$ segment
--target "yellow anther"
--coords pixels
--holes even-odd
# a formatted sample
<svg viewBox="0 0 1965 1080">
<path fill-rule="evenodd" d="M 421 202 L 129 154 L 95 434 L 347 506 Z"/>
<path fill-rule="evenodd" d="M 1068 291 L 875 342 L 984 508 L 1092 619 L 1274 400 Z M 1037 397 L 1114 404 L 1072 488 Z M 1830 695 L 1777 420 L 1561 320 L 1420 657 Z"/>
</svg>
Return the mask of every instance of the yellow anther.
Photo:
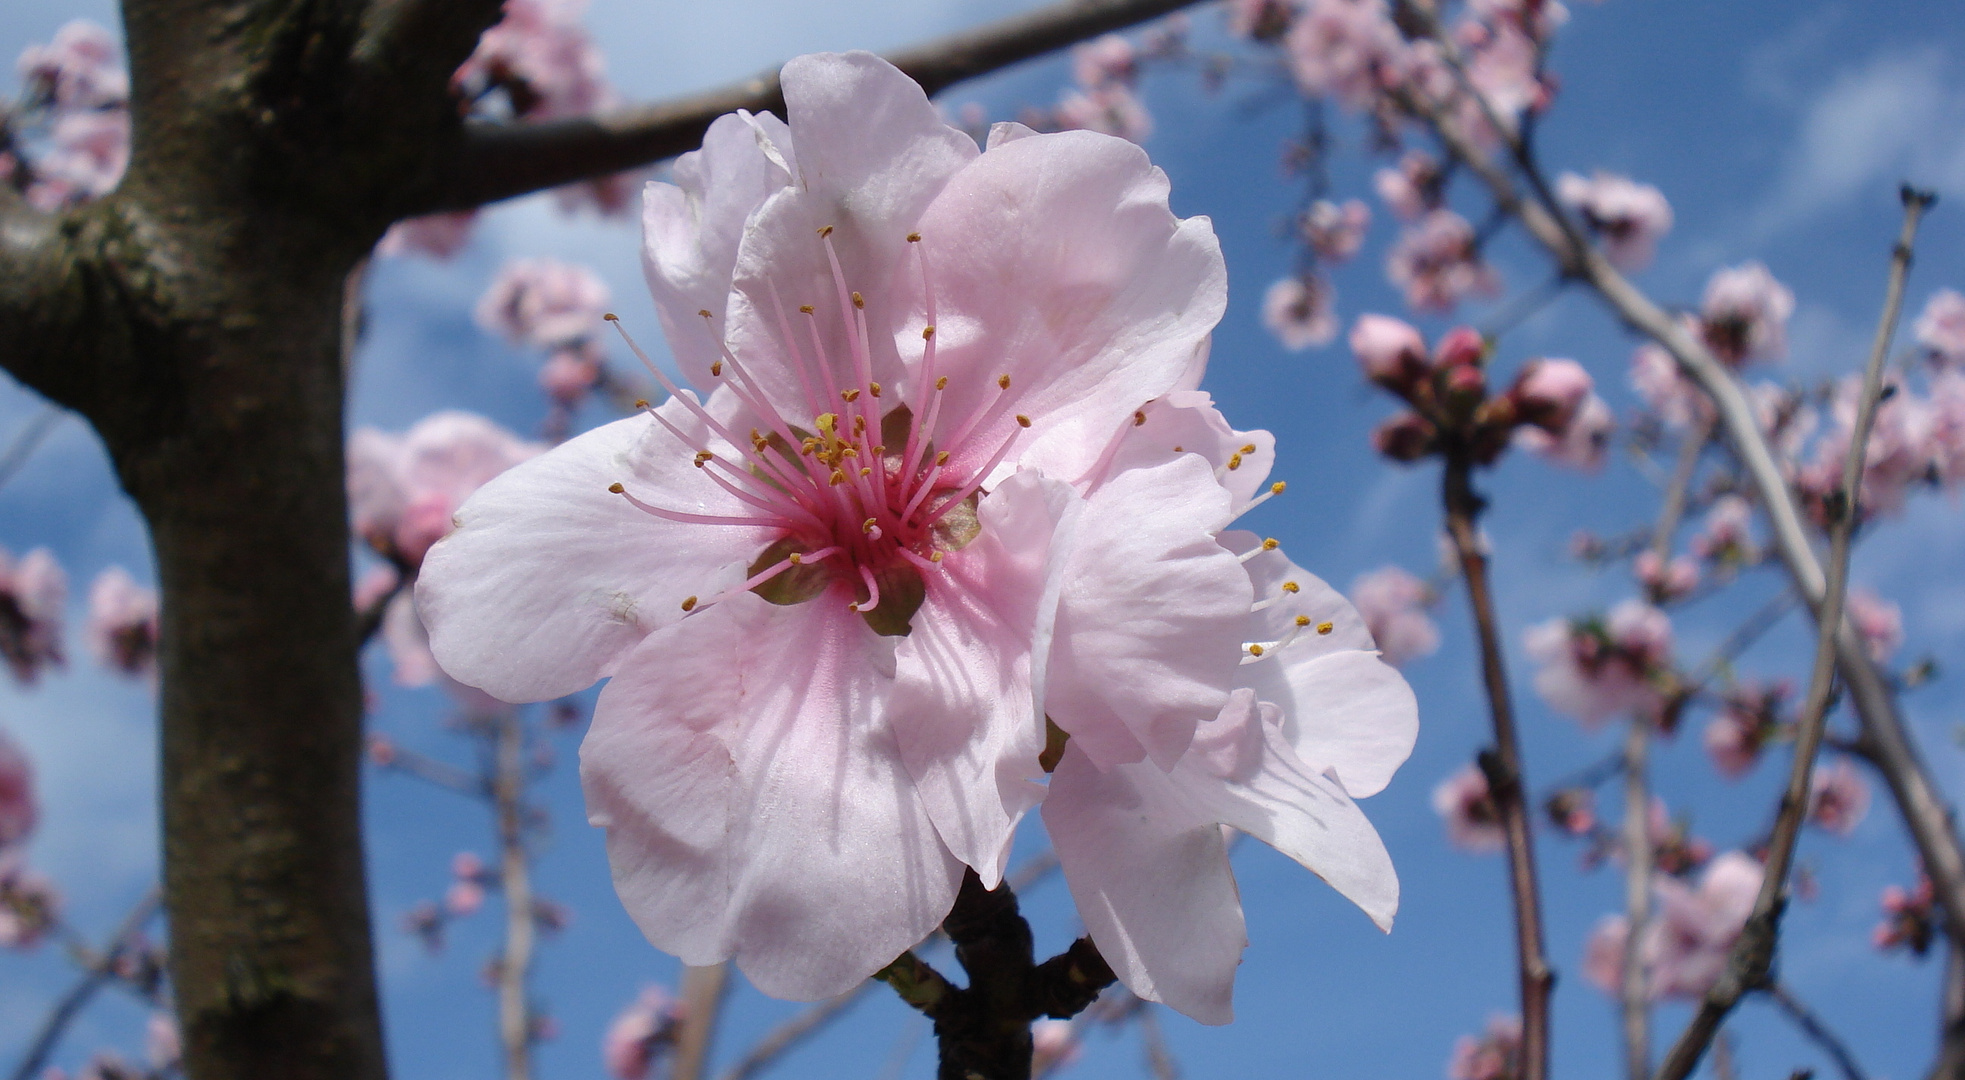
<svg viewBox="0 0 1965 1080">
<path fill-rule="evenodd" d="M 1286 486 L 1285 482 L 1277 481 L 1270 486 L 1270 493 L 1273 495 L 1279 495 L 1284 492 Z"/>
<path fill-rule="evenodd" d="M 813 306 L 808 304 L 809 305 L 800 305 L 799 309 L 800 313 L 810 315 L 814 313 L 815 309 Z"/>
<path fill-rule="evenodd" d="M 860 392 L 856 387 L 848 390 L 841 391 L 840 395 L 843 401 L 850 403 L 856 401 L 859 396 Z"/>
<path fill-rule="evenodd" d="M 870 532 L 878 526 L 877 518 L 873 517 L 868 517 L 863 524 L 863 532 Z"/>
<path fill-rule="evenodd" d="M 936 380 L 935 387 L 936 391 L 945 389 L 948 383 L 948 376 L 941 376 Z"/>
<path fill-rule="evenodd" d="M 870 382 L 868 388 L 870 395 L 875 398 L 881 397 L 881 387 L 879 383 L 875 382 Z"/>
<path fill-rule="evenodd" d="M 691 611 L 698 604 L 698 597 L 692 595 L 684 599 L 681 603 L 681 609 L 685 612 Z"/>
<path fill-rule="evenodd" d="M 713 377 L 720 377 L 723 365 L 721 360 L 713 361 L 709 371 Z"/>
<path fill-rule="evenodd" d="M 864 478 L 871 475 L 871 467 L 862 467 L 859 472 L 859 475 Z"/>
<path fill-rule="evenodd" d="M 941 451 L 936 454 L 935 464 L 939 466 L 946 465 L 950 457 L 950 452 L 946 451 Z"/>
<path fill-rule="evenodd" d="M 825 413 L 815 417 L 815 425 L 822 434 L 828 437 L 833 437 L 838 417 L 833 413 Z"/>
<path fill-rule="evenodd" d="M 917 243 L 921 241 L 921 234 L 918 232 L 910 232 L 906 238 L 907 242 L 912 243 Z"/>
<path fill-rule="evenodd" d="M 708 462 L 714 458 L 713 454 L 707 451 L 699 451 L 694 458 L 694 463 L 696 467 L 703 468 Z"/>
<path fill-rule="evenodd" d="M 637 399 L 634 403 L 634 407 L 637 409 L 644 409 L 648 408 L 650 403 L 645 399 Z"/>
<path fill-rule="evenodd" d="M 1299 615 L 1295 617 L 1295 625 L 1300 628 L 1309 625 L 1310 621 L 1309 617 L 1305 615 Z"/>
<path fill-rule="evenodd" d="M 788 556 L 788 561 L 794 565 L 801 565 L 803 560 L 802 553 L 794 552 Z"/>
<path fill-rule="evenodd" d="M 1031 427 L 1032 421 L 1027 415 L 1017 414 L 1016 420 L 1020 427 L 1027 428 Z"/>
<path fill-rule="evenodd" d="M 1248 646 L 1249 651 L 1252 656 L 1259 657 L 1263 655 L 1265 651 L 1262 645 L 1256 644 L 1252 644 Z"/>
<path fill-rule="evenodd" d="M 620 318 L 615 314 L 610 312 L 603 315 L 604 321 L 614 322 L 618 322 Z"/>
<path fill-rule="evenodd" d="M 1246 444 L 1240 449 L 1240 453 L 1245 454 L 1250 454 L 1255 453 L 1257 448 L 1254 444 Z"/>
<path fill-rule="evenodd" d="M 1282 586 L 1282 590 L 1286 593 L 1294 594 L 1300 592 L 1300 587 L 1298 583 L 1294 581 L 1285 581 Z M 1265 550 L 1271 550 L 1266 541 L 1265 546 Z"/>
<path fill-rule="evenodd" d="M 712 317 L 711 311 L 707 309 L 699 309 L 698 312 L 699 316 L 707 319 Z"/>
<path fill-rule="evenodd" d="M 1143 426 L 1147 419 L 1146 414 L 1141 410 L 1133 413 L 1133 420 L 1134 426 Z"/>
<path fill-rule="evenodd" d="M 935 563 L 941 562 L 943 558 L 943 552 L 937 551 L 932 553 L 929 557 L 930 562 Z"/>
<path fill-rule="evenodd" d="M 1011 378 L 1007 373 L 999 375 L 997 382 L 1000 389 L 1007 390 L 1011 384 Z"/>
<path fill-rule="evenodd" d="M 922 332 L 922 338 L 925 340 L 931 340 L 935 333 L 935 325 L 927 325 Z"/>
<path fill-rule="evenodd" d="M 822 238 L 828 237 L 835 230 L 832 225 L 827 225 L 817 230 L 818 235 Z"/>
<path fill-rule="evenodd" d="M 1317 628 L 1318 635 L 1329 635 L 1334 629 L 1334 622 L 1330 621 L 1326 621 L 1319 624 Z"/>
<path fill-rule="evenodd" d="M 878 457 L 885 455 L 886 447 L 883 445 L 875 445 L 870 451 L 873 456 Z"/>
<path fill-rule="evenodd" d="M 828 483 L 832 486 L 836 486 L 847 481 L 846 473 L 842 470 L 835 468 L 830 475 Z"/>
<path fill-rule="evenodd" d="M 1280 545 L 1279 541 L 1274 538 L 1267 538 L 1263 540 L 1261 547 L 1265 551 L 1272 551 L 1277 549 Z"/>
<path fill-rule="evenodd" d="M 623 494 L 625 491 L 624 485 L 618 481 L 609 485 L 608 492 L 616 494 Z"/>
<path fill-rule="evenodd" d="M 1242 455 L 1238 453 L 1231 456 L 1226 464 L 1227 469 L 1231 471 L 1237 470 L 1242 463 Z"/>
<path fill-rule="evenodd" d="M 853 304 L 856 309 L 864 309 L 865 305 L 864 297 L 856 291 L 851 293 L 851 297 Z"/>
</svg>

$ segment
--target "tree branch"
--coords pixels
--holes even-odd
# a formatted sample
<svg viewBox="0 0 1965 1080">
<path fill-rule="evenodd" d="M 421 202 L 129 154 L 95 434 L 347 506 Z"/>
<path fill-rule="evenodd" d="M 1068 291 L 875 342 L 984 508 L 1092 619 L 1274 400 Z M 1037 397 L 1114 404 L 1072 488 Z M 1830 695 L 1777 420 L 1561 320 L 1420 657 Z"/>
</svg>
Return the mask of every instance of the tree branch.
<svg viewBox="0 0 1965 1080">
<path fill-rule="evenodd" d="M 526 842 L 524 727 L 517 708 L 507 707 L 497 721 L 493 790 L 501 857 L 501 881 L 506 917 L 505 943 L 498 963 L 499 1027 L 507 1080 L 530 1080 L 533 1033 L 528 987 L 535 935 L 535 919 Z"/>
<path fill-rule="evenodd" d="M 1550 1041 L 1550 996 L 1554 978 L 1546 958 L 1539 893 L 1520 752 L 1495 611 L 1477 524 L 1484 502 L 1472 488 L 1472 459 L 1459 448 L 1450 447 L 1446 454 L 1442 494 L 1448 529 L 1467 589 L 1481 653 L 1484 685 L 1490 706 L 1495 746 L 1480 755 L 1480 764 L 1488 779 L 1491 798 L 1504 828 L 1515 917 L 1523 1035 L 1522 1052 L 1523 1080 L 1544 1080 L 1548 1076 Z"/>
<path fill-rule="evenodd" d="M 675 1053 L 670 1065 L 669 1080 L 699 1080 L 706 1070 L 721 1009 L 729 988 L 729 963 L 725 962 L 705 966 L 685 968 L 680 989 L 682 1012 Z"/>
<path fill-rule="evenodd" d="M 1745 993 L 1769 987 L 1769 972 L 1777 942 L 1779 922 L 1786 903 L 1787 879 L 1809 799 L 1814 759 L 1823 737 L 1836 668 L 1836 629 L 1842 625 L 1850 549 L 1856 520 L 1868 440 L 1881 393 L 1883 370 L 1900 311 L 1913 242 L 1921 215 L 1932 198 L 1904 189 L 1904 226 L 1893 256 L 1885 304 L 1865 374 L 1851 441 L 1844 463 L 1839 497 L 1830 501 L 1836 512 L 1830 524 L 1831 547 L 1814 664 L 1808 695 L 1800 715 L 1790 774 L 1769 844 L 1764 877 L 1756 902 L 1722 975 L 1707 992 L 1698 1011 L 1661 1066 L 1658 1080 L 1681 1080 L 1690 1075 L 1724 1019 Z"/>
<path fill-rule="evenodd" d="M 695 149 L 712 120 L 735 110 L 784 112 L 783 96 L 776 69 L 740 82 L 678 99 L 619 110 L 588 118 L 516 124 L 469 123 L 453 157 L 437 170 L 428 186 L 409 195 L 400 212 L 405 216 L 464 209 L 639 166 Z M 1187 6 L 1195 0 L 1061 0 L 1046 7 L 889 55 L 889 59 L 933 94 L 956 84 L 1110 31 L 1120 30 Z"/>
<path fill-rule="evenodd" d="M 1779 982 L 1773 982 L 1766 992 L 1780 1011 L 1794 1022 L 1808 1038 L 1830 1056 L 1846 1080 L 1868 1080 L 1850 1050 L 1826 1025 L 1818 1016 Z"/>
<path fill-rule="evenodd" d="M 94 962 L 88 965 L 83 975 L 51 1011 L 30 1043 L 28 1050 L 12 1074 L 12 1080 L 31 1080 L 41 1074 L 49 1056 L 68 1026 L 97 992 L 115 978 L 115 967 L 132 939 L 156 911 L 160 900 L 160 892 L 153 887 L 127 914 Z"/>
</svg>

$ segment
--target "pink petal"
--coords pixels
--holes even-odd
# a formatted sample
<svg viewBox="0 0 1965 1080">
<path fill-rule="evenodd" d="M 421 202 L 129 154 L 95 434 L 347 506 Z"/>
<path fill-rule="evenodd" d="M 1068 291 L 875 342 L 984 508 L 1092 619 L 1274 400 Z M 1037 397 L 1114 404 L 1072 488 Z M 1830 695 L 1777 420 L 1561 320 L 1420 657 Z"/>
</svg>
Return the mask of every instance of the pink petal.
<svg viewBox="0 0 1965 1080">
<path fill-rule="evenodd" d="M 705 134 L 702 149 L 680 156 L 672 168 L 673 183 L 649 182 L 643 195 L 643 269 L 673 354 L 683 375 L 698 386 L 710 386 L 709 367 L 721 357 L 718 348 L 740 242 L 747 221 L 767 197 L 791 182 L 778 143 L 789 146 L 789 135 L 774 117 L 730 113 L 716 119 Z M 707 323 L 698 313 L 705 309 L 713 314 Z"/>
<path fill-rule="evenodd" d="M 836 591 L 806 603 L 781 607 L 744 592 L 646 638 L 603 692 L 580 758 L 591 823 L 606 828 L 615 885 L 628 911 L 653 944 L 699 966 L 732 957 L 758 988 L 778 998 L 813 999 L 845 991 L 932 932 L 950 908 L 963 868 L 944 848 L 906 773 L 884 712 L 893 670 L 893 641 L 874 634 Z"/>
<path fill-rule="evenodd" d="M 889 710 L 901 753 L 945 844 L 992 888 L 1001 879 L 1016 822 L 1043 797 L 1039 757 L 1047 741 L 1043 713 L 1036 705 L 1040 672 L 1032 659 L 1048 653 L 1062 566 L 1051 550 L 1061 522 L 1083 505 L 1067 485 L 1026 472 L 1011 476 L 977 506 L 982 533 L 968 546 L 943 558 L 940 572 L 928 575 L 928 595 L 896 650 L 896 683 Z"/>
<path fill-rule="evenodd" d="M 1225 308 L 1226 278 L 1219 247 L 1206 218 L 1176 219 L 1167 207 L 1168 181 L 1136 145 L 1108 136 L 1076 131 L 1027 136 L 1001 143 L 954 177 L 922 218 L 919 229 L 939 302 L 936 373 L 950 377 L 944 417 L 965 418 L 995 399 L 999 375 L 1010 375 L 1013 401 L 955 453 L 985 456 L 1017 431 L 1017 413 L 1033 421 L 1013 456 L 1056 477 L 1080 477 L 1095 463 L 1113 435 L 1145 403 L 1175 388 Z M 923 349 L 916 322 L 896 328 L 912 366 Z"/>
<path fill-rule="evenodd" d="M 777 530 L 759 527 L 683 524 L 650 516 L 607 489 L 616 481 L 650 504 L 695 514 L 748 517 L 757 511 L 712 484 L 693 464 L 694 451 L 646 416 L 636 416 L 589 431 L 495 478 L 457 511 L 455 530 L 429 552 L 416 588 L 417 603 L 438 662 L 452 677 L 509 701 L 541 700 L 579 691 L 612 671 L 615 662 L 651 631 L 681 619 L 686 597 L 707 598 L 742 581 L 749 561 L 776 538 Z M 702 437 L 702 425 L 672 399 L 657 411 L 695 440 Z M 727 390 L 708 403 L 712 414 L 732 411 Z M 738 456 L 719 441 L 711 442 L 727 459 Z"/>
<path fill-rule="evenodd" d="M 1159 466 L 1122 472 L 1090 494 L 1066 568 L 1045 687 L 1045 711 L 1101 766 L 1148 756 L 1168 769 L 1180 759 L 1198 722 L 1218 714 L 1235 677 L 1252 596 L 1249 578 L 1236 558 L 1216 541 L 1213 534 L 1229 517 L 1229 496 L 1201 456 L 1183 454 Z"/>
<path fill-rule="evenodd" d="M 1108 451 L 1105 460 L 1080 482 L 1092 486 L 1126 469 L 1155 466 L 1181 453 L 1196 453 L 1208 462 L 1233 498 L 1232 512 L 1238 515 L 1265 486 L 1274 460 L 1274 437 L 1268 431 L 1235 431 L 1214 406 L 1210 395 L 1199 391 L 1176 391 L 1154 400 L 1138 410 Z"/>
</svg>

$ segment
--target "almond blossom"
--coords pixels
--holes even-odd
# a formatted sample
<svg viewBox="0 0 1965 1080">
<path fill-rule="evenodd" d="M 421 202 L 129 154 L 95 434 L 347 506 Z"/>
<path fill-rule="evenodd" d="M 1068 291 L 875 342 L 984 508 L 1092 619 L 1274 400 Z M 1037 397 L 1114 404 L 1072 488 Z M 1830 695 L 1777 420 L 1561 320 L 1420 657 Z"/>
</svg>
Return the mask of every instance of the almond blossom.
<svg viewBox="0 0 1965 1080">
<path fill-rule="evenodd" d="M 1661 558 L 1655 550 L 1644 550 L 1633 559 L 1633 575 L 1645 588 L 1648 595 L 1658 602 L 1680 599 L 1688 595 L 1698 586 L 1701 576 L 1698 563 L 1689 558 L 1681 556 L 1668 560 Z"/>
<path fill-rule="evenodd" d="M 1304 241 L 1321 261 L 1340 264 L 1355 255 L 1361 246 L 1371 219 L 1370 209 L 1359 199 L 1350 199 L 1341 204 L 1319 198 L 1302 216 L 1299 223 L 1299 231 Z"/>
<path fill-rule="evenodd" d="M 430 546 L 451 529 L 455 509 L 484 482 L 544 450 L 542 446 L 522 440 L 482 417 L 461 411 L 441 411 L 423 419 L 399 436 L 370 427 L 358 428 L 348 439 L 348 484 L 352 530 L 382 556 L 412 569 L 421 563 Z"/>
<path fill-rule="evenodd" d="M 1614 174 L 1598 172 L 1588 179 L 1567 171 L 1557 178 L 1556 192 L 1559 200 L 1580 213 L 1585 223 L 1602 239 L 1605 255 L 1613 265 L 1625 270 L 1640 270 L 1651 262 L 1657 241 L 1672 228 L 1673 216 L 1669 203 L 1658 189 Z"/>
<path fill-rule="evenodd" d="M 1089 934 L 1131 990 L 1209 1022 L 1225 1022 L 1244 932 L 1220 824 L 1277 845 L 1388 925 L 1397 885 L 1382 844 L 1352 800 L 1382 789 L 1417 733 L 1414 700 L 1346 602 L 1267 541 L 1226 527 L 1273 494 L 1270 436 L 1233 430 L 1195 387 L 1226 296 L 1222 258 L 1208 222 L 1170 214 L 1166 179 L 1132 143 L 1095 133 L 996 125 L 986 151 L 941 119 L 918 86 L 877 56 L 803 56 L 783 69 L 789 123 L 747 112 L 726 116 L 645 195 L 644 263 L 673 357 L 699 396 L 650 365 L 671 396 L 659 407 L 579 436 L 489 482 L 456 512 L 457 528 L 430 550 L 416 593 L 437 658 L 450 675 L 509 701 L 553 699 L 609 676 L 580 757 L 591 822 L 604 828 L 618 894 L 649 940 L 695 965 L 731 958 L 768 994 L 813 999 L 846 990 L 928 935 L 949 910 L 966 866 L 996 885 L 1018 820 L 1038 802 Z M 1046 719 L 1069 737 L 1045 786 Z"/>
<path fill-rule="evenodd" d="M 1871 796 L 1868 783 L 1848 759 L 1838 758 L 1834 761 L 1817 764 L 1812 772 L 1807 807 L 1808 822 L 1833 833 L 1845 837 L 1851 834 L 1867 813 Z"/>
<path fill-rule="evenodd" d="M 47 548 L 36 548 L 17 561 L 5 549 L 0 547 L 0 658 L 4 658 L 16 680 L 25 685 L 34 685 L 43 669 L 63 667 L 63 610 L 67 594 L 67 577 Z"/>
<path fill-rule="evenodd" d="M 1630 385 L 1651 411 L 1668 427 L 1681 430 L 1689 427 L 1696 421 L 1705 422 L 1712 414 L 1712 406 L 1703 391 L 1681 371 L 1677 362 L 1667 350 L 1655 343 L 1648 342 L 1634 349 L 1631 361 Z"/>
<path fill-rule="evenodd" d="M 18 849 L 32 832 L 37 822 L 39 812 L 35 789 L 32 764 L 22 749 L 4 730 L 0 730 L 0 861 L 8 858 L 10 852 Z"/>
<path fill-rule="evenodd" d="M 112 669 L 131 676 L 151 674 L 155 670 L 159 625 L 159 603 L 155 590 L 140 586 L 121 566 L 113 566 L 100 573 L 91 586 L 86 635 L 99 662 Z"/>
<path fill-rule="evenodd" d="M 683 1008 L 664 987 L 648 985 L 609 1025 L 602 1039 L 602 1062 L 608 1076 L 616 1080 L 649 1080 L 664 1053 L 672 1049 Z"/>
<path fill-rule="evenodd" d="M 1422 150 L 1406 150 L 1395 167 L 1380 168 L 1374 175 L 1374 190 L 1398 219 L 1409 223 L 1413 222 L 1441 206 L 1444 175 L 1438 161 Z"/>
<path fill-rule="evenodd" d="M 62 906 L 62 896 L 52 881 L 44 875 L 26 867 L 19 857 L 0 858 L 0 948 L 27 949 L 34 947 L 54 928 Z"/>
<path fill-rule="evenodd" d="M 1711 720 L 1703 735 L 1703 747 L 1722 775 L 1732 780 L 1742 776 L 1756 764 L 1765 747 L 1781 728 L 1783 706 L 1793 694 L 1792 684 L 1785 681 L 1770 683 L 1745 681 L 1726 691 L 1721 709 Z"/>
<path fill-rule="evenodd" d="M 602 318 L 611 299 L 607 286 L 591 268 L 550 258 L 523 258 L 508 261 L 479 300 L 473 313 L 479 326 L 514 343 L 550 349 L 569 346 L 597 333 L 603 326 Z"/>
<path fill-rule="evenodd" d="M 1794 293 L 1775 279 L 1762 263 L 1752 261 L 1716 272 L 1708 282 L 1701 305 L 1704 338 L 1719 359 L 1736 368 L 1754 360 L 1778 360 L 1786 354 L 1786 323 L 1795 310 Z"/>
<path fill-rule="evenodd" d="M 1470 763 L 1443 780 L 1432 792 L 1432 805 L 1446 825 L 1449 840 L 1454 846 L 1468 851 L 1485 853 L 1500 851 L 1506 844 L 1506 834 L 1485 773 L 1476 765 Z"/>
<path fill-rule="evenodd" d="M 1956 290 L 1947 288 L 1938 291 L 1930 297 L 1913 325 L 1912 334 L 1917 344 L 1923 348 L 1934 362 L 1943 365 L 1965 364 L 1965 295 Z"/>
<path fill-rule="evenodd" d="M 1274 282 L 1265 292 L 1262 305 L 1264 324 L 1288 350 L 1297 351 L 1326 344 L 1336 336 L 1338 325 L 1334 308 L 1334 290 L 1322 275 L 1312 272 L 1306 275 L 1293 275 Z"/>
<path fill-rule="evenodd" d="M 1720 975 L 1754 905 L 1765 874 L 1760 863 L 1740 851 L 1729 851 L 1710 861 L 1695 888 L 1669 875 L 1654 880 L 1653 893 L 1658 905 L 1655 917 L 1645 925 L 1639 949 L 1652 998 L 1698 999 Z M 1629 924 L 1624 916 L 1607 916 L 1593 929 L 1586 946 L 1584 969 L 1588 981 L 1613 998 L 1621 994 Z"/>
<path fill-rule="evenodd" d="M 1388 75 L 1401 61 L 1405 47 L 1384 0 L 1306 0 L 1296 16 L 1283 42 L 1297 83 L 1307 96 L 1333 97 L 1348 107 L 1362 111 L 1371 109 Z"/>
<path fill-rule="evenodd" d="M 1885 886 L 1879 900 L 1885 919 L 1872 931 L 1872 945 L 1883 952 L 1906 947 L 1913 955 L 1922 956 L 1927 952 L 1938 932 L 1938 915 L 1934 887 L 1928 876 L 1920 874 L 1917 887 L 1911 891 L 1897 885 Z"/>
<path fill-rule="evenodd" d="M 1407 304 L 1421 312 L 1450 312 L 1463 298 L 1497 296 L 1501 287 L 1499 275 L 1482 260 L 1472 225 L 1452 210 L 1436 209 L 1420 218 L 1402 233 L 1387 259 L 1387 275 L 1392 284 L 1405 290 Z"/>
<path fill-rule="evenodd" d="M 1517 1016 L 1493 1016 L 1488 1021 L 1481 1037 L 1463 1035 L 1458 1039 L 1446 1070 L 1447 1080 L 1515 1080 L 1522 1075 L 1522 1024 Z"/>
<path fill-rule="evenodd" d="M 1535 689 L 1551 707 L 1593 728 L 1617 714 L 1655 715 L 1664 702 L 1657 682 L 1660 674 L 1669 671 L 1672 642 L 1671 621 L 1661 610 L 1637 600 L 1626 600 L 1604 617 L 1575 621 L 1559 617 L 1531 628 L 1525 638 L 1528 654 L 1541 666 L 1534 678 Z"/>
<path fill-rule="evenodd" d="M 1138 142 L 1151 135 L 1153 128 L 1152 118 L 1139 98 L 1123 84 L 1108 83 L 1083 92 L 1071 91 L 1064 94 L 1052 115 L 1053 125 L 1062 130 L 1088 130 Z"/>
<path fill-rule="evenodd" d="M 1401 665 L 1436 651 L 1440 642 L 1439 630 L 1426 611 L 1436 599 L 1433 589 L 1423 581 L 1397 566 L 1386 566 L 1354 578 L 1349 595 L 1387 663 Z"/>
<path fill-rule="evenodd" d="M 1753 505 L 1740 495 L 1729 493 L 1716 499 L 1704 518 L 1700 530 L 1689 542 L 1690 551 L 1699 559 L 1732 567 L 1750 565 L 1760 560 L 1760 551 L 1752 536 Z"/>
<path fill-rule="evenodd" d="M 1514 442 L 1518 447 L 1540 456 L 1553 463 L 1591 473 L 1603 466 L 1615 425 L 1615 418 L 1607 403 L 1593 393 L 1583 400 L 1559 432 L 1532 425 L 1525 425 L 1515 429 Z"/>
<path fill-rule="evenodd" d="M 1883 598 L 1870 590 L 1858 588 L 1849 590 L 1846 599 L 1846 615 L 1866 645 L 1872 661 L 1884 664 L 1903 643 L 1904 637 L 1901 608 L 1898 604 Z"/>
<path fill-rule="evenodd" d="M 60 26 L 49 45 L 30 45 L 16 62 L 28 98 L 66 109 L 95 109 L 126 104 L 129 92 L 129 78 L 118 61 L 120 47 L 112 31 L 88 19 L 74 19 Z"/>
</svg>

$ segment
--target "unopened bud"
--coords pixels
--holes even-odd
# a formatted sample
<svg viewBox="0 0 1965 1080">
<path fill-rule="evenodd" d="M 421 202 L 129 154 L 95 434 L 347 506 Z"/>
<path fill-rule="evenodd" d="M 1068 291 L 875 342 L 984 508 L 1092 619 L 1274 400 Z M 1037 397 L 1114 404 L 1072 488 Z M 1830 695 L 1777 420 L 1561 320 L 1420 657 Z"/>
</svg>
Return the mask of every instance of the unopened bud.
<svg viewBox="0 0 1965 1080">
<path fill-rule="evenodd" d="M 1433 424 L 1417 414 L 1408 412 L 1394 417 L 1380 425 L 1372 434 L 1373 447 L 1381 454 L 1395 461 L 1406 462 L 1417 461 L 1435 452 L 1437 432 Z"/>
</svg>

